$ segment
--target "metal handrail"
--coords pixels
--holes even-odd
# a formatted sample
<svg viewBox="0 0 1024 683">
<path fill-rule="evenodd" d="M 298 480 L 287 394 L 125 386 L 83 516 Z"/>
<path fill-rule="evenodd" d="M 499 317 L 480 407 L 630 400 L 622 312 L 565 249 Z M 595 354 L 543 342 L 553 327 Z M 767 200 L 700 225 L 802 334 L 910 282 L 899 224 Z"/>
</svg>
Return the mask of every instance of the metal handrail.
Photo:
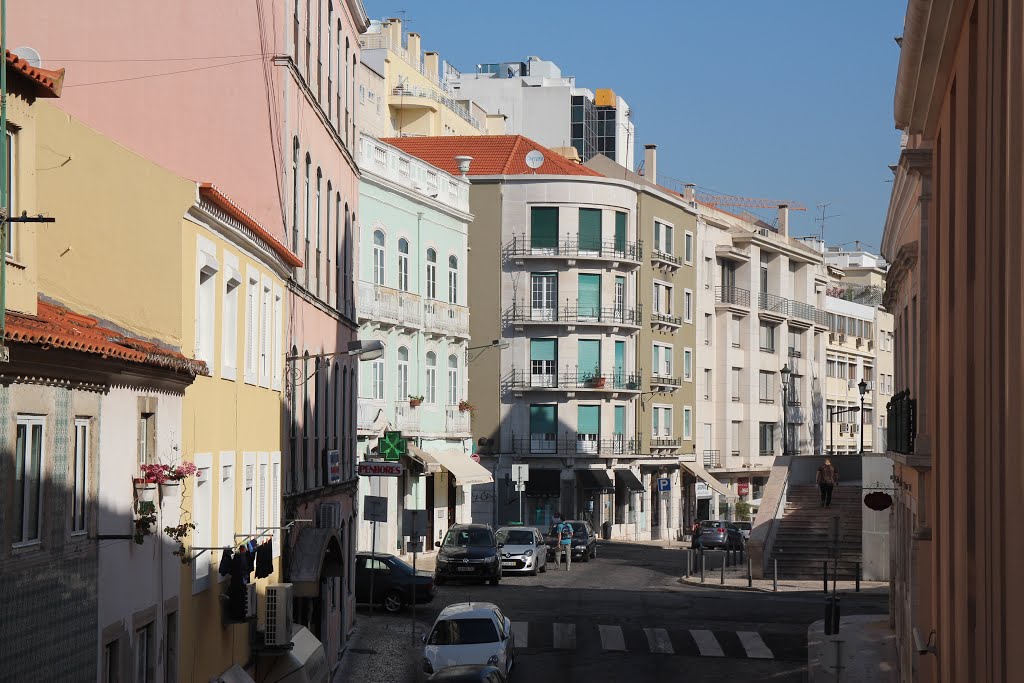
<svg viewBox="0 0 1024 683">
<path fill-rule="evenodd" d="M 506 257 L 536 256 L 541 257 L 589 257 L 630 261 L 638 263 L 642 260 L 642 241 L 628 242 L 622 242 L 614 240 L 604 240 L 594 245 L 581 245 L 579 239 L 561 240 L 550 246 L 534 246 L 531 239 L 526 236 L 515 236 L 503 245 L 503 251 Z"/>
<path fill-rule="evenodd" d="M 526 322 L 547 323 L 581 323 L 625 325 L 640 326 L 642 322 L 642 306 L 632 308 L 608 307 L 595 308 L 568 304 L 547 309 L 536 309 L 522 305 L 513 305 L 504 311 L 503 316 L 506 323 Z"/>
<path fill-rule="evenodd" d="M 656 249 L 652 249 L 651 254 L 652 261 L 654 259 L 667 262 L 677 266 L 682 265 L 682 261 L 681 257 Z"/>
<path fill-rule="evenodd" d="M 655 311 L 652 311 L 651 316 L 652 322 L 667 324 L 678 326 L 682 326 L 682 320 L 681 316 L 675 316 Z"/>
<path fill-rule="evenodd" d="M 750 307 L 750 291 L 746 289 L 729 286 L 716 286 L 715 291 L 715 298 L 716 302 L 746 307 Z"/>
<path fill-rule="evenodd" d="M 789 301 L 789 314 L 794 317 L 813 322 L 816 317 L 816 310 L 814 306 L 803 302 L 795 301 Z"/>
<path fill-rule="evenodd" d="M 435 90 L 418 86 L 401 85 L 393 87 L 391 94 L 397 96 L 406 96 L 427 98 L 433 100 L 442 104 L 450 109 L 456 114 L 482 132 L 485 132 L 485 128 L 481 124 L 479 120 L 475 117 L 464 107 L 457 102 L 451 97 Z"/>
<path fill-rule="evenodd" d="M 522 389 L 601 389 L 611 391 L 640 391 L 640 376 L 635 373 L 620 373 L 612 372 L 608 373 L 578 370 L 535 375 L 531 372 L 513 369 L 507 384 L 513 388 Z M 546 378 L 541 380 L 533 378 Z"/>
<path fill-rule="evenodd" d="M 715 449 L 711 450 L 703 450 L 703 463 L 705 468 L 719 468 L 722 466 L 721 459 L 721 454 L 720 450 Z"/>
<path fill-rule="evenodd" d="M 771 312 L 784 316 L 788 315 L 789 301 L 782 297 L 765 292 L 760 292 L 758 302 L 760 310 Z"/>
</svg>

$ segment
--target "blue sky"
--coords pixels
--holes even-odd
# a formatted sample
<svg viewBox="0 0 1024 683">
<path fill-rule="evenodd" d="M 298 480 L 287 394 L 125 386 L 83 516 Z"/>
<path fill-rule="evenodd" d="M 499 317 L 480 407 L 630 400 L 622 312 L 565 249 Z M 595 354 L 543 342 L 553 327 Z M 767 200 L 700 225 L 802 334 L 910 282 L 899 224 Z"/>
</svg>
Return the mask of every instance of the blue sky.
<svg viewBox="0 0 1024 683">
<path fill-rule="evenodd" d="M 583 88 L 611 87 L 632 106 L 640 152 L 646 143 L 658 143 L 659 173 L 725 194 L 797 200 L 809 208 L 791 215 L 792 234 L 816 233 L 817 202 L 831 202 L 825 238 L 832 245 L 858 240 L 878 248 L 892 183 L 888 165 L 897 162 L 899 137 L 893 126 L 892 103 L 899 49 L 892 38 L 901 34 L 906 3 L 881 0 L 850 2 L 786 0 L 779 2 L 745 1 L 636 0 L 626 3 L 603 0 L 522 0 L 511 4 L 473 0 L 363 0 L 371 19 L 405 15 L 409 29 L 422 34 L 424 50 L 433 50 L 461 70 L 472 71 L 477 63 L 519 60 L 533 54 L 555 62 Z"/>
</svg>

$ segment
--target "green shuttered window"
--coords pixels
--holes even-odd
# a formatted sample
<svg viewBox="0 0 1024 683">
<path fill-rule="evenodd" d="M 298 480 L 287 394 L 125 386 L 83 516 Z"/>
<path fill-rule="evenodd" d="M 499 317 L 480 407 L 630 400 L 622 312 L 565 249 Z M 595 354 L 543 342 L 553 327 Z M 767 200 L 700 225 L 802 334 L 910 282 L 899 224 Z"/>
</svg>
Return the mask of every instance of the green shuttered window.
<svg viewBox="0 0 1024 683">
<path fill-rule="evenodd" d="M 578 409 L 577 432 L 581 434 L 599 434 L 600 412 L 600 407 L 592 405 L 579 405 Z"/>
<path fill-rule="evenodd" d="M 558 207 L 531 207 L 531 248 L 552 249 L 557 248 L 558 232 Z"/>
<path fill-rule="evenodd" d="M 553 434 L 556 430 L 556 406 L 552 405 L 530 405 L 530 430 L 531 434 Z"/>
<path fill-rule="evenodd" d="M 556 361 L 556 339 L 533 339 L 531 342 L 531 361 Z"/>
<path fill-rule="evenodd" d="M 578 304 L 580 316 L 587 317 L 598 317 L 601 305 L 601 276 L 598 274 L 590 274 L 582 273 L 578 275 Z"/>
<path fill-rule="evenodd" d="M 599 371 L 600 365 L 600 340 L 578 340 L 578 359 L 579 371 L 584 377 L 592 375 L 595 371 Z"/>
<path fill-rule="evenodd" d="M 579 211 L 579 246 L 580 250 L 591 251 L 600 251 L 601 247 L 602 235 L 601 225 L 602 217 L 602 211 L 599 209 L 587 209 L 581 208 Z"/>
<path fill-rule="evenodd" d="M 615 222 L 614 245 L 615 250 L 619 252 L 624 252 L 626 248 L 626 214 L 622 212 L 615 212 Z"/>
</svg>

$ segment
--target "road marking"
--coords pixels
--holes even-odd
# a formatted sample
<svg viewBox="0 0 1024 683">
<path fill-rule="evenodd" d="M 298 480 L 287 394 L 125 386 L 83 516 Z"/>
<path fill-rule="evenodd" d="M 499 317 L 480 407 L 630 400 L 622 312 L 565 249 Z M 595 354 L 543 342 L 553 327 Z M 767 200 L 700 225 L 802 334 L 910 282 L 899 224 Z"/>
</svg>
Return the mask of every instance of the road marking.
<svg viewBox="0 0 1024 683">
<path fill-rule="evenodd" d="M 575 649 L 576 645 L 575 632 L 575 624 L 571 623 L 557 623 L 553 623 L 554 648 L 559 649 Z"/>
<path fill-rule="evenodd" d="M 697 645 L 701 656 L 711 656 L 724 657 L 724 653 L 719 643 L 711 631 L 705 630 L 691 629 L 690 633 Z"/>
<path fill-rule="evenodd" d="M 512 621 L 511 628 L 514 639 L 515 647 L 520 648 L 526 648 L 528 645 L 528 622 L 522 622 Z"/>
<path fill-rule="evenodd" d="M 651 653 L 670 654 L 675 654 L 667 631 L 662 628 L 644 628 L 650 649 Z"/>
<path fill-rule="evenodd" d="M 602 648 L 604 651 L 626 651 L 623 633 L 620 627 L 614 626 L 598 625 Z"/>
<path fill-rule="evenodd" d="M 768 659 L 773 659 L 774 655 L 764 642 L 758 632 L 736 631 L 737 635 L 746 651 L 749 658 Z"/>
</svg>

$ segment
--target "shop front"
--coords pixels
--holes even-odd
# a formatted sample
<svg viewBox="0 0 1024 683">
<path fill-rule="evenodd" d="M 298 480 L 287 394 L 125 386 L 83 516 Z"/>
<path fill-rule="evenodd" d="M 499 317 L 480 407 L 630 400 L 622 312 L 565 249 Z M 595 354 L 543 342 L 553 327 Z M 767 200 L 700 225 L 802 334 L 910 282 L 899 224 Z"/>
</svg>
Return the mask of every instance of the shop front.
<svg viewBox="0 0 1024 683">
<path fill-rule="evenodd" d="M 604 524 L 609 523 L 608 533 L 611 534 L 611 528 L 615 523 L 615 496 L 616 486 L 606 469 L 582 469 L 576 471 L 576 486 L 579 504 L 575 515 L 580 519 L 588 520 L 598 534 L 604 536 Z"/>
</svg>

